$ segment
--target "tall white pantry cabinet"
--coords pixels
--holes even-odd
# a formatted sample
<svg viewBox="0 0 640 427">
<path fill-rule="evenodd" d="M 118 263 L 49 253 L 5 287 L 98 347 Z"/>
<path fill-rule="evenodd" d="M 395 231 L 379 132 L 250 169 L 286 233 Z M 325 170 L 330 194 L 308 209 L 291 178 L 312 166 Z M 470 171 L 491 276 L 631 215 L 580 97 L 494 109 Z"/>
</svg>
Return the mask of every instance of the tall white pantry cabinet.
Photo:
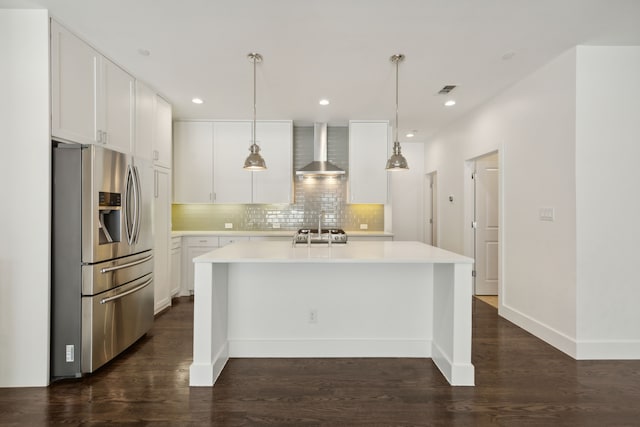
<svg viewBox="0 0 640 427">
<path fill-rule="evenodd" d="M 171 305 L 171 297 L 177 292 L 176 284 L 171 283 L 170 253 L 171 249 L 171 223 L 172 109 L 170 104 L 147 85 L 136 79 L 64 27 L 52 19 L 51 24 L 51 134 L 54 139 L 72 143 L 97 144 L 144 159 L 153 167 L 154 181 L 153 194 L 142 196 L 153 197 L 154 269 L 154 305 L 156 313 Z"/>
</svg>

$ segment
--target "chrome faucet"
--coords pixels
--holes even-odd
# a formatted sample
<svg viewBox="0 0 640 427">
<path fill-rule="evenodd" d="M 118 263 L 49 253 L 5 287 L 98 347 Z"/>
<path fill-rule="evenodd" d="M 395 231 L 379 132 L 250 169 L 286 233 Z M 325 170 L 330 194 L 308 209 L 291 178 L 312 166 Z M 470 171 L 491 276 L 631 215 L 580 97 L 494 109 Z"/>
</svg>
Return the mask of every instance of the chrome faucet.
<svg viewBox="0 0 640 427">
<path fill-rule="evenodd" d="M 321 210 L 319 215 L 318 224 L 318 238 L 321 238 L 322 234 L 322 218 L 325 213 L 325 212 Z"/>
</svg>

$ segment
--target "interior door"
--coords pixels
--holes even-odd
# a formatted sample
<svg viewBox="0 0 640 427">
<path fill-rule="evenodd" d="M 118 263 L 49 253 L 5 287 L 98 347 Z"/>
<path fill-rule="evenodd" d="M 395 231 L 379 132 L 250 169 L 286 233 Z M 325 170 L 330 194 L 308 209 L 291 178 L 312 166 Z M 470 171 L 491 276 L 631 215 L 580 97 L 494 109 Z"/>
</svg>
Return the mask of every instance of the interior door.
<svg viewBox="0 0 640 427">
<path fill-rule="evenodd" d="M 475 214 L 475 295 L 497 295 L 498 291 L 499 245 L 499 180 L 498 155 L 495 153 L 476 160 L 476 170 L 474 174 Z"/>
</svg>

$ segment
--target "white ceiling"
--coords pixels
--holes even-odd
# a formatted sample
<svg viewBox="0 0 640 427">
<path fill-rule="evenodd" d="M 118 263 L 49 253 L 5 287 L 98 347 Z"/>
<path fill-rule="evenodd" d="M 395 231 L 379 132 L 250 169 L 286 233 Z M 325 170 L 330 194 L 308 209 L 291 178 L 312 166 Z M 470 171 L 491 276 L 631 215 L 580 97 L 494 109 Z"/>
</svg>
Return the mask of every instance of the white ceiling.
<svg viewBox="0 0 640 427">
<path fill-rule="evenodd" d="M 46 7 L 51 15 L 134 75 L 150 84 L 173 104 L 175 118 L 245 119 L 252 118 L 252 65 L 245 56 L 250 52 L 262 53 L 264 61 L 257 66 L 257 119 L 293 119 L 298 125 L 322 120 L 334 125 L 346 124 L 349 119 L 395 119 L 395 67 L 388 58 L 397 52 L 407 55 L 400 67 L 399 133 L 418 129 L 417 140 L 426 140 L 428 136 L 573 46 L 580 44 L 640 45 L 640 0 L 81 0 L 0 0 L 0 7 Z M 435 95 L 446 84 L 460 85 L 451 94 L 458 104 L 446 109 L 443 104 L 447 97 Z M 328 98 L 332 103 L 325 108 L 318 105 L 319 98 Z M 190 102 L 196 95 L 206 101 L 200 106 Z M 150 51 L 150 56 L 139 55 L 140 48 Z"/>
</svg>

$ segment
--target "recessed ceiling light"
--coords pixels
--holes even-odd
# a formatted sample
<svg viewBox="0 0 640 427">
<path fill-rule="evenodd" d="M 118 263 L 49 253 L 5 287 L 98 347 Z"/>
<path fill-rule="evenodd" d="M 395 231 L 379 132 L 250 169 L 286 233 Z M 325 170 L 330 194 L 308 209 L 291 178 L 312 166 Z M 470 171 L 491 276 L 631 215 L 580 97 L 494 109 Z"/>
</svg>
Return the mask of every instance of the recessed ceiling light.
<svg viewBox="0 0 640 427">
<path fill-rule="evenodd" d="M 145 56 L 146 57 L 150 56 L 150 51 L 146 49 L 140 48 L 137 51 L 141 56 Z"/>
<path fill-rule="evenodd" d="M 203 104 L 204 101 L 202 99 L 198 98 L 193 98 L 192 101 L 194 104 Z"/>
<path fill-rule="evenodd" d="M 325 106 L 330 104 L 330 101 L 327 99 L 321 99 L 319 102 L 320 105 Z"/>
<path fill-rule="evenodd" d="M 517 54 L 514 52 L 507 52 L 502 56 L 502 60 L 510 60 Z"/>
<path fill-rule="evenodd" d="M 448 100 L 443 104 L 448 107 L 453 106 L 457 103 L 456 102 L 455 100 Z"/>
<path fill-rule="evenodd" d="M 410 132 L 411 133 L 407 133 L 406 136 L 407 138 L 411 138 L 415 136 L 415 134 Z"/>
</svg>

